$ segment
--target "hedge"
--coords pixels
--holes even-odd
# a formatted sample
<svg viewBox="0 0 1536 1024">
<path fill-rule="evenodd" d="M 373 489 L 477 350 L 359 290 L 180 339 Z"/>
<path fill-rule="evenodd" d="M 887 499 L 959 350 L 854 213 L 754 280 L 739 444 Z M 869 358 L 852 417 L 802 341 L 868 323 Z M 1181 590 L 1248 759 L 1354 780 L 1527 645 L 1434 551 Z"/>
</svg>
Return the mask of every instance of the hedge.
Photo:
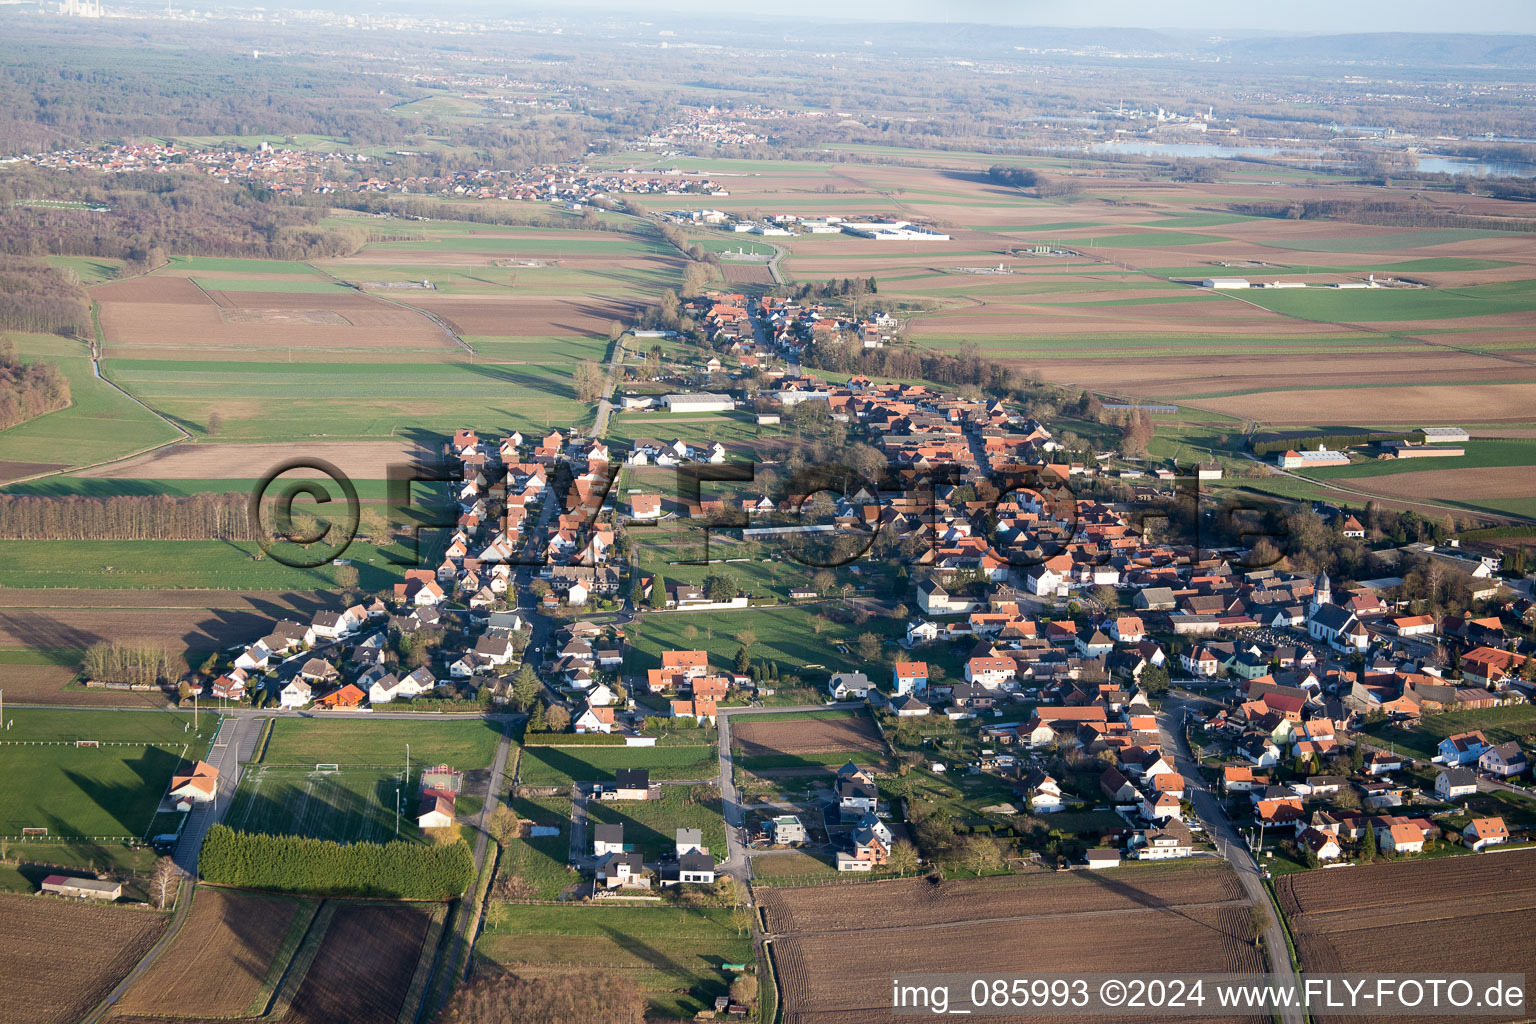
<svg viewBox="0 0 1536 1024">
<path fill-rule="evenodd" d="M 199 870 L 205 881 L 272 891 L 332 896 L 441 900 L 457 897 L 466 890 L 474 874 L 473 855 L 464 841 L 441 847 L 405 841 L 343 844 L 314 838 L 241 832 L 217 823 L 208 830 L 199 858 Z"/>
<path fill-rule="evenodd" d="M 1315 450 L 1324 446 L 1338 451 L 1348 447 L 1393 440 L 1408 441 L 1420 439 L 1421 435 L 1417 431 L 1405 433 L 1387 432 L 1370 432 L 1347 434 L 1297 436 L 1276 440 L 1260 440 L 1256 437 L 1250 445 L 1252 451 L 1259 456 L 1292 450 Z"/>
<path fill-rule="evenodd" d="M 625 746 L 625 738 L 620 735 L 597 733 L 540 733 L 528 732 L 523 739 L 523 746 Z"/>
</svg>

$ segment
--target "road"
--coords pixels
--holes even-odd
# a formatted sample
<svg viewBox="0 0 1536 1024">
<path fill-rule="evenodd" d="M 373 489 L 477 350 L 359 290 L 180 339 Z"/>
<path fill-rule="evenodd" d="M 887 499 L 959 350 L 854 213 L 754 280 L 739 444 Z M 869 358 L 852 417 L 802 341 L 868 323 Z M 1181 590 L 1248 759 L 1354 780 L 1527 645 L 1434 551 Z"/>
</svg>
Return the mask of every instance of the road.
<svg viewBox="0 0 1536 1024">
<path fill-rule="evenodd" d="M 734 783 L 731 743 L 731 722 L 733 718 L 764 714 L 775 714 L 864 707 L 863 702 L 846 702 L 842 703 L 771 707 L 720 708 L 717 717 L 720 771 L 718 780 L 726 829 L 728 855 L 718 868 L 721 873 L 729 874 L 740 883 L 749 881 L 750 863 L 742 834 L 744 826 L 745 811 Z"/>
<path fill-rule="evenodd" d="M 1175 753 L 1175 766 L 1187 781 L 1194 810 L 1220 853 L 1231 863 L 1250 901 L 1264 912 L 1266 922 L 1262 936 L 1271 975 L 1283 984 L 1300 985 L 1292 966 L 1283 928 L 1260 874 L 1260 867 L 1248 845 L 1239 835 L 1219 800 L 1206 784 L 1185 735 L 1184 722 L 1189 705 L 1199 702 L 1170 696 L 1158 714 L 1164 749 Z M 1305 1014 L 1299 1006 L 1281 1009 L 1279 1014 L 1284 1024 L 1304 1024 Z"/>
<path fill-rule="evenodd" d="M 220 724 L 218 733 L 205 762 L 219 770 L 219 782 L 214 802 L 196 805 L 188 813 L 181 835 L 172 853 L 176 864 L 189 875 L 195 877 L 201 845 L 209 828 L 221 820 L 233 801 L 245 763 L 253 757 L 263 726 L 255 716 L 232 716 Z"/>
<path fill-rule="evenodd" d="M 613 409 L 611 397 L 617 383 L 617 377 L 622 368 L 624 360 L 624 350 L 623 337 L 614 343 L 614 351 L 609 361 L 607 377 L 602 397 L 599 402 L 591 434 L 593 438 L 602 439 L 605 435 L 609 419 Z"/>
</svg>

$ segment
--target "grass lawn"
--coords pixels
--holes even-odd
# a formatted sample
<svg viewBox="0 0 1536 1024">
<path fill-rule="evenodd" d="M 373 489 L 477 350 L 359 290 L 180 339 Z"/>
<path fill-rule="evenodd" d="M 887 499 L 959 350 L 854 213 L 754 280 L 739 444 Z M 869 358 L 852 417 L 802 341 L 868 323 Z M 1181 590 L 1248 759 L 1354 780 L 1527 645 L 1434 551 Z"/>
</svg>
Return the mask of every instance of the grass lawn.
<svg viewBox="0 0 1536 1024">
<path fill-rule="evenodd" d="M 559 748 L 538 746 L 524 747 L 520 765 L 520 783 L 532 786 L 567 786 L 574 782 L 612 781 L 616 770 L 622 768 L 648 768 L 654 781 L 715 778 L 718 774 L 717 746 L 711 744 L 694 746 L 622 747 L 573 747 Z"/>
<path fill-rule="evenodd" d="M 1491 745 L 1517 739 L 1528 747 L 1536 733 L 1536 705 L 1516 705 L 1491 709 L 1446 713 L 1423 717 L 1417 726 L 1406 728 L 1385 724 L 1369 725 L 1362 731 L 1376 742 L 1382 744 L 1390 743 L 1395 748 L 1419 758 L 1428 759 L 1435 756 L 1440 741 L 1454 733 L 1481 730 Z"/>
<path fill-rule="evenodd" d="M 856 653 L 839 653 L 836 644 L 848 644 L 865 631 L 893 639 L 903 632 L 903 624 L 881 617 L 870 618 L 864 625 L 835 623 L 817 614 L 817 605 L 769 607 L 718 612 L 682 613 L 645 613 L 633 632 L 632 645 L 624 670 L 632 674 L 659 665 L 662 650 L 699 649 L 708 651 L 712 667 L 723 671 L 732 667 L 739 644 L 738 635 L 750 628 L 756 638 L 750 653 L 752 660 L 777 660 L 782 674 L 799 673 L 805 682 L 823 682 L 825 673 L 867 668 Z"/>
<path fill-rule="evenodd" d="M 507 905 L 503 922 L 486 928 L 476 943 L 477 952 L 524 977 L 563 975 L 603 969 L 629 978 L 648 994 L 651 1015 L 688 1018 L 704 1008 L 712 1009 L 714 997 L 725 994 L 734 975 L 721 969 L 724 963 L 750 963 L 753 959 L 750 932 L 739 933 L 726 909 L 675 907 L 622 907 Z"/>
<path fill-rule="evenodd" d="M 192 743 L 195 757 L 204 757 L 220 724 L 220 716 L 205 710 L 197 716 L 198 730 L 193 730 L 194 713 L 168 710 L 140 711 L 111 711 L 55 708 L 12 708 L 5 712 L 6 728 L 0 734 L 0 742 L 9 743 L 21 742 L 95 740 L 103 744 L 122 743 L 138 746 L 153 744 L 178 747 Z"/>
<path fill-rule="evenodd" d="M 271 734 L 260 760 L 263 765 L 294 765 L 312 767 L 316 764 L 337 763 L 346 766 L 403 766 L 409 744 L 412 769 L 443 763 L 464 771 L 488 767 L 492 763 L 503 724 L 478 717 L 467 721 L 281 719 L 273 722 Z"/>
<path fill-rule="evenodd" d="M 621 802 L 587 801 L 588 815 L 592 823 L 624 825 L 624 842 L 643 854 L 646 861 L 655 861 L 665 852 L 675 851 L 675 833 L 678 828 L 697 828 L 702 830 L 704 844 L 717 859 L 726 857 L 726 837 L 718 792 L 710 786 L 661 786 L 661 799 L 653 801 L 629 801 Z"/>
<path fill-rule="evenodd" d="M 556 827 L 560 830 L 557 836 L 516 839 L 503 850 L 498 868 L 499 874 L 517 877 L 530 887 L 529 898 L 545 900 L 555 899 L 580 878 L 568 865 L 570 841 L 571 800 L 559 797 L 539 798 L 512 797 L 510 804 L 519 817 L 535 825 Z"/>
<path fill-rule="evenodd" d="M 781 753 L 777 754 L 739 755 L 733 756 L 733 764 L 747 771 L 754 771 L 797 768 L 840 767 L 850 761 L 862 765 L 885 765 L 886 758 L 881 754 L 864 751 L 837 751 L 794 754 Z"/>
<path fill-rule="evenodd" d="M 342 842 L 384 842 L 397 838 L 395 809 L 402 769 L 347 768 L 335 773 L 317 773 L 309 769 L 254 766 L 247 771 L 223 822 L 239 830 L 279 835 L 300 835 Z M 422 835 L 415 822 L 417 769 L 413 766 L 413 782 L 399 793 L 400 816 L 398 838 L 420 839 Z"/>
<path fill-rule="evenodd" d="M 1536 309 L 1536 284 L 1528 280 L 1504 283 L 1455 288 L 1340 290 L 1321 288 L 1282 290 L 1260 290 L 1241 293 L 1244 300 L 1284 314 L 1334 322 L 1363 322 L 1409 320 L 1435 320 L 1529 312 Z"/>
</svg>

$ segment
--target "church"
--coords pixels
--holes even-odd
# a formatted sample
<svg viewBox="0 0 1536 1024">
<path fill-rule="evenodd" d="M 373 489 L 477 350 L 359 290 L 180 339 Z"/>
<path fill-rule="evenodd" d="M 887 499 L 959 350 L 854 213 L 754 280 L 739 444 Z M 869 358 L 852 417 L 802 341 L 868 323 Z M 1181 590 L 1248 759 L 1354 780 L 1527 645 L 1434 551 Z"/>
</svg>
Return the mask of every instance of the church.
<svg viewBox="0 0 1536 1024">
<path fill-rule="evenodd" d="M 1325 570 L 1317 578 L 1314 595 L 1308 606 L 1307 629 L 1312 638 L 1324 641 L 1341 652 L 1362 652 L 1368 647 L 1368 633 L 1353 612 L 1332 603 L 1331 582 Z"/>
</svg>

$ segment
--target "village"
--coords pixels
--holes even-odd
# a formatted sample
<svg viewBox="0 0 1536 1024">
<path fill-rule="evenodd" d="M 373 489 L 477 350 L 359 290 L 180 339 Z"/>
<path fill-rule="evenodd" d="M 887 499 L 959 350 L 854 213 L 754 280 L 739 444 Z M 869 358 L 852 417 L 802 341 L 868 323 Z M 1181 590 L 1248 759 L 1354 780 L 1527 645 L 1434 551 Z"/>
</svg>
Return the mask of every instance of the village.
<svg viewBox="0 0 1536 1024">
<path fill-rule="evenodd" d="M 1498 582 L 1499 560 L 1432 543 L 1387 552 L 1459 577 L 1479 612 L 1436 617 L 1399 592 L 1401 577 L 1345 580 L 1245 563 L 1252 550 L 1240 543 L 1196 542 L 1147 527 L 1149 505 L 1178 501 L 1176 481 L 1221 473 L 1114 456 L 1067 463 L 1051 428 L 1000 401 L 855 376 L 832 384 L 786 360 L 822 332 L 879 339 L 881 315 L 849 316 L 811 304 L 721 294 L 697 305 L 719 354 L 659 381 L 636 376 L 616 398 L 617 409 L 724 414 L 746 407 L 760 428 L 808 407 L 879 458 L 840 493 L 811 500 L 791 476 L 704 485 L 722 496 L 692 498 L 642 483 L 659 469 L 740 464 L 742 455 L 718 441 L 602 441 L 558 431 L 485 437 L 466 428 L 444 443 L 458 516 L 429 567 L 407 570 L 404 582 L 306 622 L 285 621 L 220 662 L 199 698 L 339 716 L 406 708 L 500 708 L 526 712 L 529 744 L 612 743 L 612 770 L 568 773 L 576 819 L 531 824 L 571 832 L 569 865 L 588 877 L 590 894 L 715 885 L 782 851 L 801 851 L 836 871 L 884 876 L 959 857 L 980 836 L 1003 857 L 1095 870 L 1134 860 L 1253 854 L 1267 873 L 1387 857 L 1440 855 L 1528 843 L 1536 817 L 1524 745 L 1490 722 L 1532 697 L 1536 652 L 1522 635 L 1532 605 Z M 650 622 L 756 614 L 787 601 L 816 620 L 862 602 L 891 621 L 884 637 L 838 631 L 833 666 L 755 662 L 746 635 L 733 660 L 704 649 L 636 647 Z M 669 581 L 644 554 L 654 526 L 734 532 L 782 576 L 809 545 L 873 537 L 833 573 L 802 565 L 784 600 L 742 585 L 726 570 Z M 646 758 L 679 738 L 719 746 L 720 763 L 687 780 L 651 779 Z M 682 781 L 714 791 L 713 842 L 703 841 L 697 821 L 656 821 Z M 841 583 L 877 552 L 899 565 L 883 602 Z M 654 802 L 639 846 L 620 821 L 586 824 L 584 807 Z M 780 715 L 839 735 L 810 754 L 767 723 Z M 421 828 L 453 821 L 451 789 L 422 789 Z M 1364 538 L 1366 513 L 1326 508 L 1326 537 Z M 724 719 L 759 714 L 749 739 L 726 740 Z M 195 772 L 177 783 L 188 800 L 205 786 Z M 803 771 L 754 773 L 751 764 L 798 765 Z M 730 785 L 745 787 L 736 805 L 722 795 Z"/>
</svg>

